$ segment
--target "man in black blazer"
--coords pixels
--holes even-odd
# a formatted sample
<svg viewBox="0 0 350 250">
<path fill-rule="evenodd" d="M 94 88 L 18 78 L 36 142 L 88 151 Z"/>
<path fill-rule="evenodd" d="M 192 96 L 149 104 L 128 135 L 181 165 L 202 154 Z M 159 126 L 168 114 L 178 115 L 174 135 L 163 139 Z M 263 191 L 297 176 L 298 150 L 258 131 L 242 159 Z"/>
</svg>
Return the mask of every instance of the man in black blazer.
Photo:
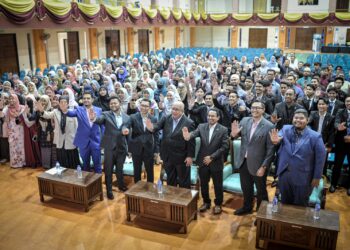
<svg viewBox="0 0 350 250">
<path fill-rule="evenodd" d="M 299 104 L 306 110 L 307 110 L 309 115 L 310 115 L 311 111 L 316 111 L 317 109 L 317 102 L 315 98 L 315 92 L 316 90 L 314 85 L 310 83 L 305 87 L 305 94 L 306 94 L 303 98 L 298 100 Z"/>
<path fill-rule="evenodd" d="M 114 199 L 112 188 L 112 180 L 113 166 L 116 165 L 118 187 L 120 191 L 126 191 L 127 189 L 124 184 L 123 177 L 123 167 L 128 151 L 128 145 L 127 141 L 130 128 L 130 119 L 128 115 L 124 114 L 121 110 L 120 104 L 120 100 L 115 96 L 110 98 L 109 104 L 111 110 L 103 112 L 101 116 L 97 117 L 94 111 L 89 112 L 89 116 L 90 120 L 97 124 L 105 126 L 105 131 L 101 143 L 101 147 L 104 148 L 104 163 L 105 179 L 108 199 Z"/>
<path fill-rule="evenodd" d="M 335 163 L 332 174 L 331 186 L 328 190 L 332 193 L 335 192 L 337 186 L 344 160 L 345 156 L 350 160 L 350 96 L 345 99 L 345 108 L 338 111 L 335 117 L 335 121 L 334 125 L 336 130 L 335 145 Z M 347 195 L 350 195 L 350 183 L 347 183 Z"/>
<path fill-rule="evenodd" d="M 132 155 L 133 164 L 134 168 L 134 183 L 138 182 L 141 178 L 142 163 L 144 163 L 147 175 L 147 181 L 153 183 L 154 181 L 154 171 L 153 167 L 154 163 L 154 154 L 159 152 L 159 132 L 151 133 L 146 127 L 146 120 L 150 119 L 152 123 L 156 123 L 156 118 L 149 114 L 151 103 L 150 99 L 143 99 L 140 103 L 140 112 L 130 115 L 131 132 L 131 136 L 129 142 L 129 151 Z"/>
<path fill-rule="evenodd" d="M 334 116 L 337 114 L 338 110 L 342 109 L 345 107 L 343 102 L 338 99 L 337 95 L 338 91 L 333 87 L 331 87 L 327 89 L 327 94 L 329 99 L 328 112 L 329 113 L 333 116 Z"/>
<path fill-rule="evenodd" d="M 335 122 L 334 116 L 330 115 L 327 111 L 328 107 L 328 100 L 322 97 L 320 97 L 317 103 L 318 111 L 312 111 L 309 117 L 308 124 L 312 130 L 319 132 L 322 136 L 323 141 L 325 145 L 327 152 L 327 153 L 326 160 L 328 156 L 328 155 L 331 151 L 334 143 L 335 137 L 334 120 Z M 325 161 L 325 165 L 323 171 L 323 173 L 326 177 L 327 171 L 327 161 Z"/>
<path fill-rule="evenodd" d="M 167 177 L 167 184 L 173 186 L 177 186 L 177 184 L 181 187 L 190 188 L 191 184 L 190 177 L 190 168 L 192 164 L 192 159 L 195 154 L 195 140 L 185 141 L 182 134 L 182 127 L 187 127 L 192 132 L 195 123 L 184 115 L 184 103 L 177 101 L 172 106 L 172 112 L 170 115 L 162 117 L 160 121 L 154 124 L 148 118 L 146 122 L 147 129 L 151 131 L 156 131 L 163 130 L 163 137 L 161 143 L 160 152 L 161 160 L 162 158 Z"/>
<path fill-rule="evenodd" d="M 200 212 L 203 212 L 210 208 L 211 202 L 209 195 L 209 185 L 210 177 L 212 177 L 215 193 L 215 206 L 213 212 L 215 214 L 219 214 L 222 212 L 221 205 L 223 201 L 223 177 L 224 153 L 229 149 L 227 128 L 219 124 L 220 114 L 219 110 L 216 108 L 211 108 L 208 113 L 208 123 L 199 124 L 198 128 L 190 134 L 185 126 L 183 129 L 183 136 L 186 141 L 198 137 L 201 139 L 201 144 L 196 161 L 199 166 L 199 172 L 201 187 L 201 191 L 204 203 L 200 208 Z"/>
</svg>

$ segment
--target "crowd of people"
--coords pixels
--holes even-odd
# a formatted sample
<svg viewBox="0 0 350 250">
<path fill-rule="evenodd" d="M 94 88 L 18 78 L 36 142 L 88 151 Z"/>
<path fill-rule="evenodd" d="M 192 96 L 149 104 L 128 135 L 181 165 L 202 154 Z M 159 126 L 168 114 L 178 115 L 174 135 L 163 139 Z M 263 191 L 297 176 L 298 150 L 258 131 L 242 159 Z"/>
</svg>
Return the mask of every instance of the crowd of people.
<svg viewBox="0 0 350 250">
<path fill-rule="evenodd" d="M 268 59 L 262 54 L 257 56 L 250 63 L 247 58 L 225 57 L 217 58 L 199 51 L 194 55 L 171 57 L 164 52 L 157 55 L 142 55 L 138 58 L 126 57 L 114 57 L 109 64 L 106 60 L 90 61 L 86 60 L 78 61 L 73 65 L 50 71 L 45 75 L 28 73 L 21 81 L 17 74 L 9 74 L 9 80 L 0 84 L 0 157 L 2 163 L 9 161 L 12 168 L 37 167 L 52 168 L 57 161 L 64 167 L 75 168 L 82 162 L 82 170 L 91 171 L 91 158 L 95 173 L 102 173 L 101 150 L 104 154 L 104 167 L 108 199 L 113 199 L 112 184 L 112 173 L 115 165 L 119 191 L 127 190 L 123 181 L 123 166 L 127 156 L 131 155 L 134 166 L 134 182 L 141 180 L 141 169 L 144 164 L 149 183 L 154 181 L 153 166 L 155 162 L 162 162 L 166 173 L 168 185 L 190 188 L 190 167 L 195 154 L 195 137 L 201 137 L 201 142 L 196 161 L 198 166 L 203 202 L 200 211 L 205 212 L 211 205 L 208 188 L 209 179 L 213 179 L 215 194 L 214 214 L 220 214 L 223 199 L 222 170 L 229 151 L 230 139 L 241 137 L 241 150 L 239 162 L 241 182 L 245 202 L 243 207 L 235 212 L 236 216 L 252 212 L 254 182 L 257 188 L 258 205 L 267 198 L 266 177 L 270 172 L 271 163 L 275 162 L 276 169 L 274 185 L 278 183 L 284 203 L 304 205 L 312 187 L 318 186 L 321 176 L 327 172 L 326 153 L 335 152 L 335 159 L 329 192 L 335 192 L 345 156 L 350 160 L 350 84 L 341 67 L 332 65 L 322 68 L 320 63 L 309 64 L 298 61 L 294 54 L 285 55 L 278 53 Z M 347 183 L 348 193 L 350 196 L 350 183 Z"/>
</svg>

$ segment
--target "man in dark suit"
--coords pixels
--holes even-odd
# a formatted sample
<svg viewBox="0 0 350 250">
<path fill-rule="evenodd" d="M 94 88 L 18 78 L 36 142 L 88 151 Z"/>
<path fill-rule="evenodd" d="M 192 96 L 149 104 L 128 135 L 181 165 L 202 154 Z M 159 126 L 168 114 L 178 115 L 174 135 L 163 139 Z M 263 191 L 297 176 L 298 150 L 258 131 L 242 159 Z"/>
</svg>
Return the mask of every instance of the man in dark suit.
<svg viewBox="0 0 350 250">
<path fill-rule="evenodd" d="M 313 188 L 319 185 L 326 156 L 326 151 L 320 134 L 307 127 L 308 119 L 308 112 L 304 109 L 300 109 L 295 111 L 293 119 L 293 125 L 285 125 L 279 132 L 277 129 L 273 129 L 270 134 L 272 143 L 275 145 L 280 144 L 280 148 L 278 152 L 279 161 L 278 162 L 278 170 L 279 186 L 281 195 L 282 203 L 304 206 L 308 206 L 309 197 Z"/>
<path fill-rule="evenodd" d="M 267 114 L 271 115 L 274 109 L 274 107 L 273 103 L 269 97 L 265 95 L 266 91 L 266 88 L 271 84 L 269 81 L 265 80 L 259 80 L 259 81 L 255 83 L 255 95 L 252 101 L 252 103 L 256 101 L 263 102 L 265 107 L 264 109 Z"/>
<path fill-rule="evenodd" d="M 345 108 L 338 111 L 335 117 L 335 121 L 334 125 L 336 130 L 335 145 L 335 163 L 332 174 L 331 186 L 328 190 L 332 193 L 335 192 L 337 186 L 344 160 L 345 156 L 350 160 L 350 97 L 345 98 Z M 350 195 L 350 183 L 348 183 L 347 190 L 347 195 Z"/>
<path fill-rule="evenodd" d="M 269 134 L 274 125 L 263 117 L 265 110 L 264 103 L 257 101 L 252 103 L 251 109 L 252 117 L 244 117 L 241 122 L 233 121 L 231 129 L 231 135 L 233 138 L 241 136 L 241 146 L 239 162 L 240 170 L 240 180 L 244 198 L 244 206 L 233 213 L 236 215 L 244 215 L 252 212 L 254 195 L 254 182 L 257 190 L 257 211 L 263 199 L 264 200 L 268 200 L 268 196 L 266 188 L 266 176 L 274 155 L 274 147 L 271 142 Z"/>
<path fill-rule="evenodd" d="M 77 132 L 74 139 L 74 145 L 79 148 L 79 153 L 83 161 L 83 170 L 88 171 L 90 170 L 90 158 L 92 157 L 94 168 L 96 173 L 102 173 L 101 162 L 101 158 L 100 141 L 101 131 L 100 126 L 91 122 L 88 115 L 91 110 L 98 115 L 102 114 L 102 109 L 92 105 L 93 100 L 93 96 L 92 92 L 83 92 L 83 102 L 84 106 L 79 106 L 73 110 L 68 110 L 67 115 L 69 117 L 77 117 L 78 125 Z"/>
<path fill-rule="evenodd" d="M 223 176 L 224 154 L 229 149 L 227 128 L 219 124 L 220 114 L 219 110 L 216 108 L 211 108 L 208 113 L 208 123 L 199 124 L 198 128 L 189 134 L 187 127 L 182 128 L 184 139 L 188 141 L 199 136 L 201 140 L 201 144 L 196 161 L 199 166 L 199 172 L 201 187 L 201 191 L 204 203 L 200 208 L 200 212 L 203 212 L 210 208 L 211 202 L 209 195 L 209 185 L 210 177 L 212 177 L 215 193 L 215 206 L 213 212 L 215 214 L 219 214 L 222 212 L 221 205 L 223 201 Z"/>
<path fill-rule="evenodd" d="M 310 115 L 311 111 L 316 111 L 317 109 L 317 102 L 315 98 L 315 92 L 316 90 L 314 85 L 310 83 L 305 87 L 305 94 L 306 94 L 303 98 L 298 100 L 299 104 L 306 110 L 308 111 L 308 115 L 309 113 Z"/>
<path fill-rule="evenodd" d="M 167 176 L 167 184 L 173 186 L 179 185 L 180 187 L 189 188 L 191 184 L 190 177 L 190 167 L 192 164 L 192 159 L 195 154 L 195 145 L 194 140 L 185 141 L 182 134 L 182 127 L 187 127 L 192 132 L 195 123 L 184 115 L 184 104 L 181 102 L 175 102 L 172 106 L 172 112 L 170 115 L 162 117 L 160 121 L 153 125 L 149 118 L 146 122 L 147 129 L 151 131 L 156 131 L 163 130 L 163 137 L 161 142 L 160 153 L 161 159 L 163 160 L 164 166 Z"/>
<path fill-rule="evenodd" d="M 337 95 L 338 91 L 333 87 L 331 87 L 327 89 L 327 93 L 329 100 L 328 110 L 327 110 L 330 115 L 334 116 L 337 114 L 338 110 L 342 109 L 345 107 L 343 102 L 339 100 L 338 101 Z"/>
<path fill-rule="evenodd" d="M 104 163 L 105 179 L 108 199 L 114 199 L 112 188 L 112 180 L 113 166 L 116 165 L 118 187 L 120 191 L 126 191 L 127 189 L 124 184 L 123 177 L 123 167 L 128 151 L 128 145 L 127 141 L 130 128 L 130 119 L 128 115 L 122 113 L 120 105 L 120 101 L 117 96 L 112 96 L 109 101 L 110 111 L 104 111 L 101 115 L 97 117 L 96 113 L 92 111 L 89 114 L 90 120 L 97 124 L 101 125 L 105 125 L 105 132 L 102 139 L 101 143 L 101 147 L 104 148 Z"/>
<path fill-rule="evenodd" d="M 144 163 L 147 175 L 147 181 L 153 183 L 154 181 L 154 172 L 153 168 L 154 162 L 154 154 L 159 152 L 159 136 L 158 132 L 152 133 L 146 129 L 146 120 L 150 119 L 152 123 L 156 123 L 156 118 L 149 114 L 151 102 L 149 99 L 143 99 L 140 103 L 140 112 L 137 113 L 130 116 L 130 121 L 132 130 L 131 135 L 129 142 L 129 151 L 132 155 L 133 164 L 134 168 L 134 183 L 138 182 L 141 178 L 142 163 Z"/>
<path fill-rule="evenodd" d="M 318 111 L 312 111 L 309 117 L 308 124 L 312 130 L 319 132 L 322 136 L 323 141 L 327 151 L 326 160 L 329 152 L 330 153 L 332 149 L 334 142 L 335 136 L 334 121 L 334 117 L 328 113 L 327 114 L 328 104 L 328 100 L 322 97 L 320 97 L 317 103 Z M 325 160 L 325 165 L 323 171 L 323 173 L 326 177 L 327 171 L 327 165 Z"/>
</svg>

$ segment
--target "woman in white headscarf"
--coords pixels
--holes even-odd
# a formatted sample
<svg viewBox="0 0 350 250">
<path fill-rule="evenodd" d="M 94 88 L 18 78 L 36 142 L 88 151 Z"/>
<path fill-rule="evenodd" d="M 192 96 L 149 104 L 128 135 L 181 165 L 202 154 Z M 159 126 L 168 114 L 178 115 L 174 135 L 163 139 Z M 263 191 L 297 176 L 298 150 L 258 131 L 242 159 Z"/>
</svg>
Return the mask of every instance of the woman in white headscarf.
<svg viewBox="0 0 350 250">
<path fill-rule="evenodd" d="M 68 96 L 69 98 L 69 102 L 68 107 L 69 109 L 73 109 L 78 106 L 78 104 L 75 100 L 75 97 L 73 91 L 68 87 L 64 89 L 62 95 L 64 96 Z"/>
<path fill-rule="evenodd" d="M 121 103 L 120 102 L 122 112 L 127 113 L 128 105 L 130 98 L 130 97 L 126 89 L 122 87 L 117 90 L 117 94 Z"/>
</svg>

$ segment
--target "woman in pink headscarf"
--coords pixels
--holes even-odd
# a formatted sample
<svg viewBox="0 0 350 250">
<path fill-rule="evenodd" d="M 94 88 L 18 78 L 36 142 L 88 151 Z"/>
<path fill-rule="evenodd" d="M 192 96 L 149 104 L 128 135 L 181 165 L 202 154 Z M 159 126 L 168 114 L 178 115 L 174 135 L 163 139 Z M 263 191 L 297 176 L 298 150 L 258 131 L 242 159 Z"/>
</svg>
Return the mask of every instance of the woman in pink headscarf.
<svg viewBox="0 0 350 250">
<path fill-rule="evenodd" d="M 11 94 L 9 98 L 9 105 L 3 108 L 3 103 L 0 104 L 0 110 L 3 109 L 0 113 L 0 117 L 5 117 L 7 122 L 8 130 L 8 137 L 10 152 L 10 166 L 13 168 L 20 168 L 26 165 L 25 159 L 24 140 L 24 131 L 21 119 L 20 118 L 25 109 L 23 105 L 20 105 L 19 100 L 16 94 Z"/>
</svg>

